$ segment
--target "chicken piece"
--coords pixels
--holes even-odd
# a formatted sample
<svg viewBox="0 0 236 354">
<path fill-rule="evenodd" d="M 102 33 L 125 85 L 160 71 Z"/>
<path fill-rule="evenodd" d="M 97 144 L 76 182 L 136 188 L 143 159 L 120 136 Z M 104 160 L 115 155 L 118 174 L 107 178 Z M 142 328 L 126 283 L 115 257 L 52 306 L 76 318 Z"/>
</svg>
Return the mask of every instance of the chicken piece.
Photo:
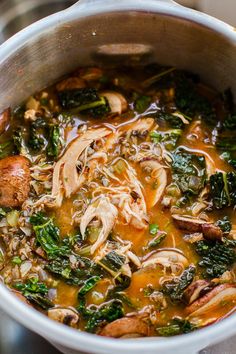
<svg viewBox="0 0 236 354">
<path fill-rule="evenodd" d="M 30 189 L 30 175 L 29 160 L 22 156 L 11 156 L 0 160 L 0 207 L 17 207 L 21 206 L 28 196 Z"/>
<path fill-rule="evenodd" d="M 120 115 L 126 111 L 127 111 L 128 105 L 126 100 L 125 97 L 121 94 L 117 92 L 113 91 L 108 91 L 104 92 L 101 92 L 101 96 L 105 97 L 107 100 L 109 104 L 111 111 L 111 113 L 116 113 Z"/>
<path fill-rule="evenodd" d="M 51 319 L 72 327 L 76 327 L 77 324 L 79 320 L 79 315 L 75 309 L 55 307 L 48 310 L 48 317 Z"/>
<path fill-rule="evenodd" d="M 80 156 L 87 147 L 91 145 L 93 141 L 98 140 L 110 134 L 112 132 L 106 128 L 101 128 L 99 129 L 87 130 L 83 135 L 76 138 L 72 142 L 69 146 L 64 154 L 54 167 L 52 184 L 53 184 L 51 196 L 46 196 L 45 203 L 50 207 L 58 207 L 61 205 L 64 192 L 66 197 L 69 197 L 78 190 L 81 185 L 85 180 L 85 177 L 83 173 L 78 176 L 77 166 L 77 162 Z"/>
<path fill-rule="evenodd" d="M 71 90 L 76 89 L 84 88 L 86 85 L 84 80 L 78 77 L 71 77 L 66 79 L 65 79 L 59 82 L 56 86 L 57 91 Z"/>
<path fill-rule="evenodd" d="M 118 215 L 118 211 L 116 207 L 110 202 L 108 198 L 104 197 L 101 197 L 88 207 L 81 219 L 80 228 L 81 233 L 82 237 L 85 237 L 85 232 L 87 227 L 92 220 L 96 218 L 101 221 L 102 227 L 96 241 L 91 248 L 91 254 L 93 254 L 106 240 L 109 234 L 112 230 L 116 221 Z"/>
<path fill-rule="evenodd" d="M 141 161 L 140 164 L 141 167 L 148 172 L 148 174 L 155 180 L 155 184 L 158 187 L 154 189 L 148 201 L 149 205 L 150 208 L 154 207 L 161 199 L 165 189 L 167 185 L 167 174 L 166 170 L 157 160 L 153 159 L 146 159 L 148 160 Z"/>
<path fill-rule="evenodd" d="M 0 135 L 6 130 L 8 123 L 9 125 L 10 119 L 10 112 L 11 114 L 10 108 L 8 108 L 4 110 L 0 115 Z"/>
<path fill-rule="evenodd" d="M 116 338 L 126 338 L 145 337 L 149 335 L 149 328 L 148 324 L 136 317 L 134 316 L 132 317 L 124 317 L 120 319 L 118 319 L 108 324 L 103 328 L 99 334 L 102 336 L 104 336 Z"/>
</svg>

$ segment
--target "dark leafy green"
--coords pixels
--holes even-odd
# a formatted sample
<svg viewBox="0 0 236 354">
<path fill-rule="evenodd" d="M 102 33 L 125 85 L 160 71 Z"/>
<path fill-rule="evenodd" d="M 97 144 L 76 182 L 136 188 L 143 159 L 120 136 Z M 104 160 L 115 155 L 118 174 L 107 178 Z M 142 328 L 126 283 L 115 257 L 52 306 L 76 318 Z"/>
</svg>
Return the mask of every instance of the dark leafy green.
<svg viewBox="0 0 236 354">
<path fill-rule="evenodd" d="M 67 284 L 78 285 L 82 285 L 93 276 L 96 275 L 96 264 L 89 259 L 85 257 L 81 257 L 76 255 L 74 255 L 77 266 L 72 268 L 71 263 L 68 257 L 59 257 L 55 259 L 49 261 L 45 267 L 48 270 L 52 273 L 57 277 L 63 279 Z"/>
<path fill-rule="evenodd" d="M 236 174 L 235 172 L 221 173 L 223 172 L 218 172 L 213 175 L 210 176 L 210 182 L 209 180 L 210 188 L 210 195 L 213 205 L 214 208 L 219 209 L 230 206 L 234 206 L 236 203 Z"/>
<path fill-rule="evenodd" d="M 84 296 L 91 290 L 92 290 L 97 283 L 98 283 L 101 278 L 98 276 L 94 276 L 85 281 L 83 286 L 80 289 L 78 293 L 78 295 L 79 297 Z"/>
<path fill-rule="evenodd" d="M 134 109 L 139 113 L 141 113 L 145 112 L 148 108 L 151 102 L 151 97 L 149 96 L 142 95 L 144 96 L 139 96 L 135 101 L 134 105 Z"/>
<path fill-rule="evenodd" d="M 196 77 L 191 76 L 186 73 L 182 72 L 178 72 L 175 79 L 175 89 L 176 93 L 175 100 L 176 105 L 179 111 L 190 117 L 201 116 L 203 120 L 209 123 L 214 124 L 216 120 L 216 112 L 214 107 L 208 99 L 199 93 L 196 87 Z"/>
<path fill-rule="evenodd" d="M 35 233 L 37 241 L 46 253 L 49 259 L 57 258 L 59 256 L 64 256 L 70 254 L 70 249 L 67 244 L 63 243 L 60 239 L 60 232 L 58 227 L 54 224 L 53 219 L 48 217 L 40 212 L 30 217 L 30 222 L 33 226 L 33 229 Z"/>
<path fill-rule="evenodd" d="M 54 305 L 49 299 L 46 295 L 48 294 L 48 290 L 47 286 L 43 283 L 39 282 L 37 278 L 31 278 L 25 283 L 17 283 L 13 286 L 25 296 L 27 300 L 40 307 L 44 310 L 48 310 L 49 308 L 54 306 Z"/>
<path fill-rule="evenodd" d="M 0 146 L 0 159 L 1 159 L 8 156 L 12 154 L 13 150 L 13 146 L 12 141 L 6 141 L 8 142 L 1 143 Z"/>
<path fill-rule="evenodd" d="M 172 129 L 174 130 L 164 132 L 158 131 L 154 131 L 150 132 L 150 136 L 152 141 L 155 143 L 162 143 L 168 151 L 169 150 L 173 150 L 176 146 L 179 139 L 182 133 L 183 132 L 179 129 Z"/>
<path fill-rule="evenodd" d="M 191 265 L 186 269 L 184 270 L 180 277 L 179 277 L 167 282 L 165 282 L 162 288 L 163 293 L 169 296 L 172 301 L 177 302 L 181 301 L 183 299 L 184 291 L 191 283 L 193 281 L 196 271 L 196 270 L 195 266 Z"/>
<path fill-rule="evenodd" d="M 47 151 L 47 155 L 54 158 L 58 157 L 59 154 L 62 146 L 62 142 L 61 138 L 60 129 L 58 125 L 49 125 L 49 132 L 48 143 L 46 151 Z"/>
<path fill-rule="evenodd" d="M 204 187 L 206 180 L 206 170 L 205 157 L 196 155 L 190 153 L 184 152 L 181 150 L 177 150 L 172 156 L 172 168 L 173 174 L 172 176 L 173 180 L 178 186 L 182 192 L 190 195 L 194 195 L 198 194 L 200 190 Z"/>
<path fill-rule="evenodd" d="M 201 256 L 201 260 L 199 262 L 199 266 L 203 269 L 203 273 L 204 277 L 209 278 L 215 278 L 219 277 L 226 271 L 230 269 L 230 268 L 236 260 L 236 253 L 235 249 L 236 245 L 235 241 L 231 241 L 224 238 L 222 242 L 219 241 L 213 242 L 203 240 L 196 243 L 195 248 L 196 252 Z"/>
<path fill-rule="evenodd" d="M 81 112 L 90 114 L 96 117 L 104 116 L 106 114 L 110 112 L 110 108 L 108 103 L 105 97 L 99 96 L 98 91 L 94 88 L 83 88 L 79 89 L 69 90 L 62 91 L 58 93 L 58 98 L 62 108 L 72 110 L 77 112 Z"/>
<path fill-rule="evenodd" d="M 229 219 L 228 216 L 224 216 L 223 218 L 218 220 L 215 224 L 221 228 L 221 229 L 224 233 L 228 233 L 230 232 L 232 228 L 232 224 Z"/>
<path fill-rule="evenodd" d="M 93 333 L 101 327 L 107 323 L 109 323 L 124 316 L 124 311 L 123 306 L 121 301 L 117 299 L 115 299 L 110 301 L 95 309 L 90 315 L 87 322 L 85 327 L 87 331 Z"/>
<path fill-rule="evenodd" d="M 102 263 L 106 267 L 111 270 L 115 272 L 118 272 L 121 268 L 123 265 L 125 261 L 125 257 L 120 255 L 114 251 L 110 251 L 106 256 L 101 259 L 100 263 Z"/>
<path fill-rule="evenodd" d="M 177 317 L 174 317 L 167 326 L 161 327 L 156 329 L 159 335 L 164 336 L 170 336 L 182 334 L 187 333 L 189 333 L 197 329 L 196 325 L 195 325 L 188 321 L 188 320 Z"/>
</svg>

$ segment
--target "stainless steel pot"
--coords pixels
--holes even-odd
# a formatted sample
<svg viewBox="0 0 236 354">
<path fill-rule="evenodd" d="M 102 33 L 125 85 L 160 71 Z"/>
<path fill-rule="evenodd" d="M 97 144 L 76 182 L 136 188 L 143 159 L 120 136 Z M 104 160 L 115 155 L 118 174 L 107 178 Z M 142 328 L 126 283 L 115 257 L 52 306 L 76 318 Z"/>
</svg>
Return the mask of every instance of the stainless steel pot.
<svg viewBox="0 0 236 354">
<path fill-rule="evenodd" d="M 131 61 L 144 63 L 154 61 L 168 65 L 172 65 L 198 73 L 209 84 L 220 90 L 230 87 L 236 96 L 236 33 L 234 28 L 220 21 L 195 11 L 184 8 L 170 0 L 92 0 L 82 0 L 70 8 L 41 20 L 18 33 L 0 47 L 0 111 L 8 106 L 14 106 L 31 94 L 53 82 L 61 76 L 81 65 L 92 65 L 100 62 L 111 63 Z M 220 323 L 189 334 L 172 338 L 155 338 L 116 340 L 83 333 L 54 322 L 21 302 L 11 294 L 4 286 L 0 284 L 0 306 L 11 316 L 22 324 L 46 338 L 66 354 L 83 352 L 107 354 L 117 354 L 121 352 L 125 354 L 157 353 L 168 354 L 196 353 L 200 349 L 224 339 L 236 333 L 236 316 L 234 315 Z"/>
</svg>

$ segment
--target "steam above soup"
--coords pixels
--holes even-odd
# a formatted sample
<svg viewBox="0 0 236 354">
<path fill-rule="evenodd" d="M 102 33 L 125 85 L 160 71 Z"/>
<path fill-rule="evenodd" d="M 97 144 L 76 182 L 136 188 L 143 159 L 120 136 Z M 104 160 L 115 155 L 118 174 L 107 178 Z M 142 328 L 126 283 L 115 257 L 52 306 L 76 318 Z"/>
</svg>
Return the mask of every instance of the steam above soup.
<svg viewBox="0 0 236 354">
<path fill-rule="evenodd" d="M 1 276 L 5 284 L 19 297 L 53 319 L 69 326 L 104 336 L 119 338 L 151 336 L 170 336 L 189 332 L 218 321 L 234 312 L 236 304 L 235 268 L 236 254 L 235 208 L 236 202 L 236 157 L 235 153 L 236 113 L 230 89 L 220 94 L 202 84 L 197 76 L 171 68 L 150 65 L 145 67 L 115 69 L 81 68 L 55 85 L 35 94 L 14 110 L 6 109 L 0 116 L 0 200 Z"/>
</svg>

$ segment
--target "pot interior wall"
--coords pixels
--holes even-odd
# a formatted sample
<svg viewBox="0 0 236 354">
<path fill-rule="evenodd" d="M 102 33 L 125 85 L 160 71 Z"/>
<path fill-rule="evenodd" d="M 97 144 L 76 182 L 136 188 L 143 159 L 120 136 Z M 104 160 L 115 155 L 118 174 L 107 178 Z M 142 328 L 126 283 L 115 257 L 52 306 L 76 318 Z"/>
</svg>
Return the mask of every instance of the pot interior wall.
<svg viewBox="0 0 236 354">
<path fill-rule="evenodd" d="M 81 65 L 114 64 L 122 64 L 128 61 L 137 64 L 157 61 L 162 64 L 171 65 L 200 74 L 203 80 L 214 87 L 220 90 L 230 87 L 236 95 L 236 83 L 233 74 L 236 70 L 236 48 L 230 40 L 211 30 L 196 23 L 171 16 L 144 12 L 118 13 L 110 13 L 77 19 L 69 23 L 63 23 L 52 29 L 32 38 L 0 65 L 0 111 L 8 106 L 13 106 L 19 103 L 29 95 L 55 81 L 60 77 Z"/>
</svg>

